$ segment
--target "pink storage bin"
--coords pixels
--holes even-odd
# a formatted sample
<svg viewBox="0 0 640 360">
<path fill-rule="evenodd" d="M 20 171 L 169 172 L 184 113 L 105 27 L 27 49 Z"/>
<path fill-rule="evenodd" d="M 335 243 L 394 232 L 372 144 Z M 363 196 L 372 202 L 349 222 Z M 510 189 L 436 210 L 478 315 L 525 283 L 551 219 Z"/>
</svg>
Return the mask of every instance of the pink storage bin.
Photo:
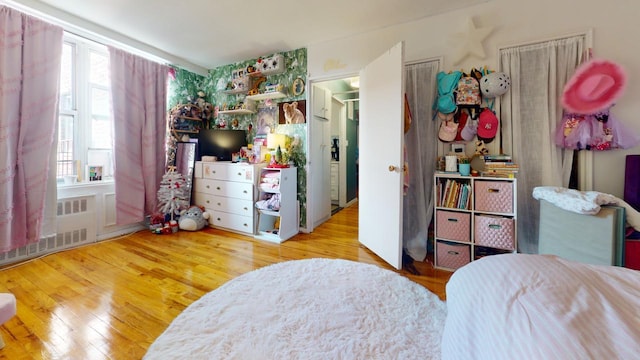
<svg viewBox="0 0 640 360">
<path fill-rule="evenodd" d="M 455 270 L 469 263 L 470 261 L 470 246 L 468 245 L 438 241 L 436 245 L 436 266 Z"/>
<path fill-rule="evenodd" d="M 450 240 L 454 240 L 468 242 L 470 241 L 470 234 L 471 226 L 470 222 L 471 218 L 469 213 L 457 212 L 440 210 L 436 210 L 436 237 Z"/>
<path fill-rule="evenodd" d="M 474 218 L 474 232 L 475 236 L 474 241 L 476 245 L 484 246 L 508 250 L 515 250 L 515 223 L 514 219 L 494 216 L 490 216 L 476 215 Z"/>
<path fill-rule="evenodd" d="M 512 182 L 506 181 L 483 181 L 479 180 L 474 183 L 475 208 L 476 211 L 481 211 L 503 213 L 513 213 L 513 186 Z"/>
</svg>

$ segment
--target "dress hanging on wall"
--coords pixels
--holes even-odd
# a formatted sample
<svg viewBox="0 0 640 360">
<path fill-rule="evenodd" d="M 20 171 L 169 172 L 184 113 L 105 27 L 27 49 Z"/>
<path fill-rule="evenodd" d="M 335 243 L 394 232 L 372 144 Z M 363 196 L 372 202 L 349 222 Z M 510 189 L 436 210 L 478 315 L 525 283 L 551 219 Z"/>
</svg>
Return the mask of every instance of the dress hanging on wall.
<svg viewBox="0 0 640 360">
<path fill-rule="evenodd" d="M 615 149 L 627 149 L 640 144 L 640 138 L 629 130 L 609 112 L 617 99 L 621 96 L 626 84 L 626 74 L 620 66 L 610 61 L 604 60 L 590 60 L 579 67 L 564 88 L 561 101 L 565 110 L 563 118 L 556 131 L 555 141 L 558 146 L 569 149 L 580 150 L 594 150 L 599 151 Z"/>
<path fill-rule="evenodd" d="M 565 113 L 563 119 L 556 132 L 556 145 L 564 148 L 576 150 L 590 150 L 599 151 L 617 149 L 626 149 L 634 147 L 640 143 L 640 138 L 626 128 L 623 124 L 610 114 L 608 109 L 605 111 L 588 115 L 572 113 Z"/>
</svg>

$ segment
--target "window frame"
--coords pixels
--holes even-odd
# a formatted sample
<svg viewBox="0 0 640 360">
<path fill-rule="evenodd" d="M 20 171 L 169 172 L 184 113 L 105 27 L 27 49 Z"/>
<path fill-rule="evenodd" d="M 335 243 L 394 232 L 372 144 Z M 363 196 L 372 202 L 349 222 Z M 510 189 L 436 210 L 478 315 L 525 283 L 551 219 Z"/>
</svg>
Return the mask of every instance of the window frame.
<svg viewBox="0 0 640 360">
<path fill-rule="evenodd" d="M 58 121 L 64 116 L 73 117 L 73 154 L 74 168 L 76 160 L 82 165 L 80 169 L 74 169 L 74 173 L 80 170 L 80 176 L 84 179 L 84 169 L 86 165 L 95 165 L 88 163 L 90 151 L 106 151 L 109 156 L 113 156 L 113 142 L 109 148 L 93 146 L 92 129 L 94 117 L 111 121 L 111 127 L 113 119 L 110 109 L 108 115 L 92 114 L 92 96 L 94 90 L 107 91 L 110 98 L 110 86 L 91 82 L 91 54 L 95 54 L 109 58 L 109 54 L 107 46 L 70 33 L 64 32 L 63 43 L 72 47 L 71 102 L 71 107 L 66 109 L 59 105 L 59 112 Z M 64 175 L 56 171 L 57 184 L 63 183 Z M 113 174 L 113 165 L 111 160 L 111 168 L 107 174 Z M 55 163 L 60 164 L 58 158 Z M 58 132 L 61 127 L 58 123 Z"/>
</svg>

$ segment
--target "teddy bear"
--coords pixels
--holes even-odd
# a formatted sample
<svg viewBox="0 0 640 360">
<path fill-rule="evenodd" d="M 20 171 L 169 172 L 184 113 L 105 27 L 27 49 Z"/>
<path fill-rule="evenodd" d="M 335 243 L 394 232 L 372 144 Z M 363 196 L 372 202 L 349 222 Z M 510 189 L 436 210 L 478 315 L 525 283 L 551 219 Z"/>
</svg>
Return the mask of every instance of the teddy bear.
<svg viewBox="0 0 640 360">
<path fill-rule="evenodd" d="M 485 142 L 482 140 L 477 140 L 475 144 L 476 146 L 475 155 L 484 155 L 489 153 L 489 151 L 486 147 Z"/>
<path fill-rule="evenodd" d="M 192 231 L 197 231 L 202 229 L 207 225 L 210 214 L 198 206 L 192 206 L 187 209 L 182 211 L 178 223 L 179 229 L 183 230 Z"/>
</svg>

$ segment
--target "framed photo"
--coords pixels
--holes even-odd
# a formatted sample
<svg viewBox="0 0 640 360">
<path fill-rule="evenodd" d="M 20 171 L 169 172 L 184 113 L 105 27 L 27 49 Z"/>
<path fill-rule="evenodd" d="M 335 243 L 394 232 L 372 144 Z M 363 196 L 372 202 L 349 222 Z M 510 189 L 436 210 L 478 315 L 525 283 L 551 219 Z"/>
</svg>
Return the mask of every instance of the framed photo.
<svg viewBox="0 0 640 360">
<path fill-rule="evenodd" d="M 278 124 L 302 124 L 306 123 L 306 100 L 301 100 L 297 101 L 279 103 L 278 106 L 279 113 L 278 120 Z"/>
<path fill-rule="evenodd" d="M 102 180 L 103 172 L 103 166 L 93 165 L 87 165 L 87 175 L 86 177 L 88 181 L 100 181 Z"/>
<path fill-rule="evenodd" d="M 301 78 L 297 78 L 293 81 L 292 88 L 292 94 L 295 96 L 299 96 L 303 94 L 305 90 L 305 83 L 303 79 Z"/>
<path fill-rule="evenodd" d="M 257 112 L 257 126 L 256 135 L 265 135 L 270 133 L 275 130 L 277 123 L 277 115 L 278 108 L 274 106 L 272 107 L 267 107 L 259 108 Z"/>
</svg>

